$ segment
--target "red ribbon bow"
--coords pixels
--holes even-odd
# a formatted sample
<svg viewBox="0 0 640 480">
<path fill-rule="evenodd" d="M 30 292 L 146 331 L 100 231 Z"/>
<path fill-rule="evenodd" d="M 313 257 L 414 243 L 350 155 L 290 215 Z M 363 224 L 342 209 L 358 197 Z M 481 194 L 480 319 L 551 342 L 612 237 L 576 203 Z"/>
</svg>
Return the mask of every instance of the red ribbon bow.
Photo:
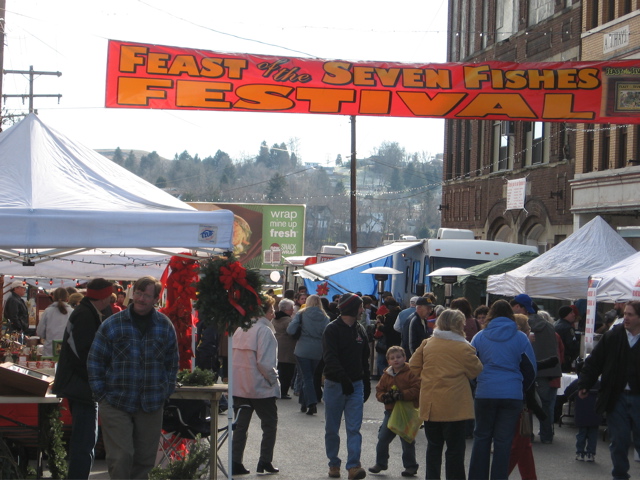
<svg viewBox="0 0 640 480">
<path fill-rule="evenodd" d="M 246 269 L 237 261 L 225 266 L 220 267 L 220 280 L 223 286 L 228 292 L 228 298 L 231 305 L 244 317 L 246 313 L 243 307 L 236 302 L 241 299 L 241 289 L 235 286 L 237 285 L 250 291 L 255 296 L 258 305 L 261 305 L 261 300 L 251 285 L 250 286 L 246 279 Z"/>
</svg>

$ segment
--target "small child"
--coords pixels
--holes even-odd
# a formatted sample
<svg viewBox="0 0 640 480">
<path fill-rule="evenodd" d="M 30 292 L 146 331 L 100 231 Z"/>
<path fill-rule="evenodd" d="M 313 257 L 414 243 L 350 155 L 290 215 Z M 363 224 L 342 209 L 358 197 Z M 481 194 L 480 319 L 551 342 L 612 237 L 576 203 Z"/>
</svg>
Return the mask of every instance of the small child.
<svg viewBox="0 0 640 480">
<path fill-rule="evenodd" d="M 575 459 L 578 461 L 595 462 L 595 457 L 599 431 L 599 427 L 602 421 L 602 417 L 597 413 L 595 409 L 597 393 L 599 386 L 598 381 L 589 392 L 588 396 L 583 399 L 578 396 L 577 380 L 575 380 L 565 389 L 565 395 L 569 398 L 574 398 L 575 402 L 574 413 L 575 426 L 580 428 L 576 436 L 576 455 Z"/>
<path fill-rule="evenodd" d="M 376 397 L 378 401 L 384 403 L 385 407 L 384 417 L 378 433 L 378 442 L 376 448 L 376 464 L 368 470 L 373 473 L 379 473 L 388 468 L 389 446 L 396 436 L 387 426 L 392 410 L 397 400 L 413 401 L 417 408 L 420 390 L 420 378 L 412 374 L 407 363 L 404 349 L 399 346 L 392 346 L 387 350 L 386 357 L 389 367 L 385 369 L 376 387 Z M 415 451 L 415 441 L 410 443 L 401 438 L 403 465 L 405 469 L 401 474 L 405 477 L 411 477 L 417 475 L 418 467 Z"/>
</svg>

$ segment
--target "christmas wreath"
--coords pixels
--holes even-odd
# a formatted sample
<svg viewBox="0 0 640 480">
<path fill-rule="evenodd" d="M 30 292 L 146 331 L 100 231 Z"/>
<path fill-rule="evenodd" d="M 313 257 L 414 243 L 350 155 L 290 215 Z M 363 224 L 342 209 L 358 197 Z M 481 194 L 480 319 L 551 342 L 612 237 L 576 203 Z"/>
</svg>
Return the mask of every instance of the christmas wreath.
<svg viewBox="0 0 640 480">
<path fill-rule="evenodd" d="M 265 314 L 262 307 L 263 301 L 260 293 L 262 285 L 262 277 L 257 270 L 246 269 L 232 256 L 230 257 L 217 257 L 206 261 L 200 268 L 200 280 L 197 285 L 197 296 L 196 307 L 199 313 L 199 317 L 207 326 L 215 325 L 219 332 L 226 332 L 231 334 L 239 327 L 246 329 L 251 328 L 251 319 Z"/>
</svg>

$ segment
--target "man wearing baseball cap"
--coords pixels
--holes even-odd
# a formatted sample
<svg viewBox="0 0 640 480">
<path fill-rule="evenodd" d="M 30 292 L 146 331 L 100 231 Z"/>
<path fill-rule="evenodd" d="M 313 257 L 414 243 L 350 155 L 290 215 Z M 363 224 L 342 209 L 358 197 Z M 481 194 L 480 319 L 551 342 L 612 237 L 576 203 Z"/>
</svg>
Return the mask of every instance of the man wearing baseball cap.
<svg viewBox="0 0 640 480">
<path fill-rule="evenodd" d="M 100 312 L 109 306 L 113 287 L 111 282 L 102 278 L 95 278 L 88 283 L 86 294 L 70 315 L 63 339 L 53 388 L 53 392 L 59 397 L 67 398 L 72 416 L 72 429 L 70 443 L 68 479 L 88 479 L 94 459 L 94 450 L 98 435 L 98 406 L 94 399 L 88 382 L 87 361 L 88 355 L 97 330 L 106 317 Z"/>
<path fill-rule="evenodd" d="M 435 305 L 430 298 L 420 297 L 416 302 L 416 311 L 409 321 L 408 336 L 407 344 L 410 354 L 409 356 L 413 354 L 415 350 L 419 347 L 423 340 L 431 336 L 435 323 L 435 315 L 433 315 Z M 403 345 L 405 341 L 403 335 Z"/>
<path fill-rule="evenodd" d="M 9 286 L 8 290 L 11 290 L 11 295 L 7 300 L 4 309 L 4 316 L 8 319 L 9 323 L 8 333 L 16 332 L 26 334 L 28 333 L 29 325 L 29 318 L 27 305 L 22 298 L 26 291 L 26 287 L 22 281 L 14 280 Z"/>
<path fill-rule="evenodd" d="M 369 365 L 369 349 L 366 331 L 357 321 L 363 310 L 363 301 L 357 294 L 345 293 L 340 298 L 338 305 L 340 316 L 326 327 L 322 337 L 325 382 L 324 387 L 325 417 L 325 448 L 329 463 L 329 478 L 340 478 L 341 460 L 339 456 L 340 441 L 339 432 L 343 414 L 347 433 L 347 459 L 346 466 L 349 480 L 362 479 L 366 477 L 366 471 L 362 468 L 360 460 L 362 443 L 361 427 L 363 415 L 363 404 L 368 398 L 371 391 Z"/>
</svg>

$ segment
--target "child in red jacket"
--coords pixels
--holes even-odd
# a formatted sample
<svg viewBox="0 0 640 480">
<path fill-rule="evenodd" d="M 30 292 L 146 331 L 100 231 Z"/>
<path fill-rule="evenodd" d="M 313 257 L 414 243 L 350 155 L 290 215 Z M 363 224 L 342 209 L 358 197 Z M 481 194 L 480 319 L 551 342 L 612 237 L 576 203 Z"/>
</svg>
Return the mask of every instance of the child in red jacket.
<svg viewBox="0 0 640 480">
<path fill-rule="evenodd" d="M 397 400 L 412 401 L 417 409 L 420 390 L 420 378 L 412 374 L 406 361 L 406 356 L 403 348 L 399 346 L 392 346 L 387 350 L 386 357 L 389 367 L 385 369 L 376 387 L 376 399 L 385 405 L 384 418 L 378 433 L 378 442 L 376 448 L 376 464 L 368 470 L 373 473 L 379 473 L 388 468 L 389 446 L 396 436 L 387 426 L 393 408 Z M 415 453 L 415 441 L 410 443 L 401 438 L 403 465 L 405 469 L 401 474 L 405 477 L 411 477 L 417 475 L 418 465 Z"/>
</svg>

